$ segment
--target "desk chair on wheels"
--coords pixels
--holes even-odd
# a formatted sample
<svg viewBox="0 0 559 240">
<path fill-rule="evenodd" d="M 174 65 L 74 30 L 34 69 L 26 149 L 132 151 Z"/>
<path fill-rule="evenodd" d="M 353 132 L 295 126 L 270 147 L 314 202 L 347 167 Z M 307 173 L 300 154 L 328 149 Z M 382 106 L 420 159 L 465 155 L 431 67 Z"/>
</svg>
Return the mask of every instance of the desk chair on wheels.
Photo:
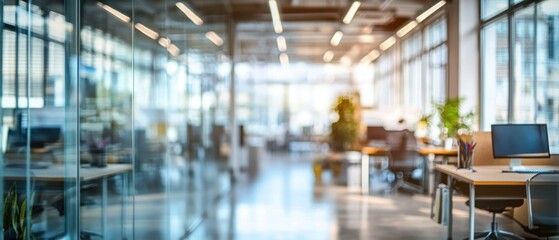
<svg viewBox="0 0 559 240">
<path fill-rule="evenodd" d="M 484 232 L 475 233 L 474 237 L 477 239 L 483 238 L 484 239 L 525 239 L 515 234 L 499 229 L 496 220 L 496 213 L 503 213 L 506 209 L 518 207 L 522 206 L 525 200 L 521 198 L 486 198 L 488 199 L 480 198 L 475 200 L 475 207 L 479 209 L 486 210 L 492 214 L 492 221 L 490 225 L 490 229 L 488 231 Z M 496 162 L 493 156 L 491 132 L 474 132 L 473 138 L 476 143 L 476 147 L 473 158 L 474 166 L 485 165 L 492 165 Z M 464 194 L 468 191 L 466 187 L 462 187 Z M 469 200 L 466 203 L 467 206 L 471 205 Z M 482 192 L 480 195 L 484 195 Z"/>
<path fill-rule="evenodd" d="M 475 207 L 481 209 L 485 210 L 492 213 L 492 219 L 491 226 L 489 230 L 485 232 L 479 232 L 474 235 L 475 239 L 502 239 L 503 237 L 506 239 L 525 239 L 513 233 L 501 230 L 498 228 L 498 224 L 496 221 L 496 213 L 502 213 L 508 208 L 520 207 L 524 203 L 524 199 L 475 199 Z M 466 203 L 466 205 L 470 205 L 469 199 Z"/>
<path fill-rule="evenodd" d="M 422 169 L 418 166 L 417 161 L 419 156 L 416 150 L 416 139 L 412 132 L 405 130 L 402 131 L 391 131 L 387 133 L 387 143 L 390 147 L 389 158 L 389 168 L 392 173 L 395 174 L 395 182 L 392 191 L 395 193 L 401 188 L 414 192 L 423 192 L 420 186 L 408 181 L 422 179 Z"/>
<path fill-rule="evenodd" d="M 539 237 L 544 237 L 559 236 L 559 173 L 538 173 L 526 182 L 526 190 L 528 206 L 528 227 L 524 226 L 524 230 Z"/>
</svg>

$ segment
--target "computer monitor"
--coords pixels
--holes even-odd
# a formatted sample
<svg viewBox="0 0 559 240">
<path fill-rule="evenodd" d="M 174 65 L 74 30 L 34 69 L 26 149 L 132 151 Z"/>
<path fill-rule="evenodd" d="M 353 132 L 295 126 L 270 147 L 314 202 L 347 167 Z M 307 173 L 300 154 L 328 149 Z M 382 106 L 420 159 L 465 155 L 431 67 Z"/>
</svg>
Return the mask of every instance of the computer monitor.
<svg viewBox="0 0 559 240">
<path fill-rule="evenodd" d="M 550 156 L 546 124 L 495 124 L 491 126 L 493 153 L 494 158 L 510 158 L 510 170 L 518 170 L 523 168 L 521 165 L 521 158 L 549 158 Z"/>
</svg>

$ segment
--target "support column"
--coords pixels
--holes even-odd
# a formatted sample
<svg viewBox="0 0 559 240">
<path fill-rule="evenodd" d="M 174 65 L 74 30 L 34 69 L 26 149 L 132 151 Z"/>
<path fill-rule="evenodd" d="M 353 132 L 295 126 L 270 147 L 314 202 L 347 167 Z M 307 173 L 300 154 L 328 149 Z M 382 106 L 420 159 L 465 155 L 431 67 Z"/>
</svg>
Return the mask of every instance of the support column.
<svg viewBox="0 0 559 240">
<path fill-rule="evenodd" d="M 230 138 L 231 136 L 230 143 L 229 164 L 231 179 L 233 183 L 240 173 L 240 157 L 239 134 L 239 127 L 237 122 L 236 113 L 236 73 L 235 71 L 237 59 L 236 50 L 237 46 L 235 33 L 236 31 L 236 24 L 231 16 L 230 16 L 228 27 L 228 48 L 231 64 L 230 74 L 229 103 L 229 125 L 231 133 Z"/>
<path fill-rule="evenodd" d="M 452 1 L 448 1 L 447 7 L 448 65 L 448 80 L 447 93 L 449 98 L 464 97 L 465 100 L 462 106 L 462 111 L 468 112 L 473 111 L 479 115 L 480 83 L 479 58 L 480 54 L 479 37 L 479 1 L 463 1 L 456 0 Z M 473 121 L 477 125 L 478 120 Z"/>
</svg>

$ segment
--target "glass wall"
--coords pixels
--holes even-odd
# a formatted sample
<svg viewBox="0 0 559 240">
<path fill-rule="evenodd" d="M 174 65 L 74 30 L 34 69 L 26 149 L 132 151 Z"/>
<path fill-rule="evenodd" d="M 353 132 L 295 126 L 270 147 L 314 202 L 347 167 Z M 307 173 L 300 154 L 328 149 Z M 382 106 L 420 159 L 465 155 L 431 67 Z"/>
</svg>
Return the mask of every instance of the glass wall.
<svg viewBox="0 0 559 240">
<path fill-rule="evenodd" d="M 516 1 L 510 5 L 506 3 L 498 9 L 493 6 L 493 11 L 489 0 L 482 0 L 482 4 L 488 11 L 503 12 L 492 17 L 482 15 L 482 56 L 482 70 L 483 82 L 482 87 L 484 103 L 482 107 L 483 114 L 482 128 L 488 130 L 493 123 L 511 122 L 516 123 L 528 123 L 532 122 L 547 123 L 552 154 L 559 152 L 559 84 L 559 53 L 557 45 L 559 41 L 559 1 L 555 0 L 537 1 Z"/>
<path fill-rule="evenodd" d="M 383 52 L 374 62 L 374 105 L 380 109 L 389 109 L 393 113 L 395 108 L 401 111 L 399 118 L 405 115 L 412 125 L 423 115 L 433 114 L 433 103 L 440 103 L 446 99 L 447 91 L 447 29 L 446 17 L 435 14 L 434 18 L 424 22 L 409 33 L 397 40 L 395 44 Z M 433 119 L 431 133 L 436 134 L 437 119 Z"/>
<path fill-rule="evenodd" d="M 228 40 L 225 20 L 214 14 L 211 22 L 199 26 L 191 22 L 182 12 L 175 1 L 163 1 L 151 6 L 136 0 L 114 1 L 3 1 L 1 34 L 2 44 L 1 103 L 2 151 L 0 155 L 3 198 L 4 226 L 4 239 L 20 238 L 25 239 L 77 238 L 94 239 L 178 239 L 187 235 L 213 206 L 213 200 L 229 188 L 226 152 L 219 150 L 228 142 L 229 76 L 230 62 L 226 48 Z M 218 46 L 203 36 L 211 30 L 225 42 Z"/>
</svg>

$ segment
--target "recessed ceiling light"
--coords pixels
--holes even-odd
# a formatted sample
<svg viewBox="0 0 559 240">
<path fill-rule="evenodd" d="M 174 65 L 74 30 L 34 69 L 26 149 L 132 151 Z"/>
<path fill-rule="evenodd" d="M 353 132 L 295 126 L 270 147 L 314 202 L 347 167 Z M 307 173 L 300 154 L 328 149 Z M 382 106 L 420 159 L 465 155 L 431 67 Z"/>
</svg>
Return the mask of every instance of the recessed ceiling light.
<svg viewBox="0 0 559 240">
<path fill-rule="evenodd" d="M 333 60 L 334 55 L 332 51 L 327 51 L 323 56 L 323 58 L 324 62 L 328 63 L 331 62 L 332 58 Z"/>
<path fill-rule="evenodd" d="M 282 65 L 286 65 L 289 64 L 289 58 L 287 54 L 285 53 L 281 53 L 280 56 L 280 61 Z"/>
<path fill-rule="evenodd" d="M 364 57 L 362 59 L 360 62 L 364 64 L 368 64 L 370 63 L 380 56 L 380 52 L 376 49 L 372 51 Z"/>
<path fill-rule="evenodd" d="M 168 52 L 173 56 L 178 56 L 180 52 L 180 49 L 175 45 L 171 43 L 170 43 L 168 47 L 167 48 Z"/>
<path fill-rule="evenodd" d="M 333 36 L 330 43 L 331 43 L 332 46 L 338 46 L 343 36 L 343 33 L 341 31 L 337 31 Z"/>
<path fill-rule="evenodd" d="M 282 36 L 278 36 L 277 38 L 277 42 L 278 48 L 280 52 L 285 52 L 287 48 L 286 41 L 284 37 Z"/>
<path fill-rule="evenodd" d="M 281 20 L 277 3 L 275 0 L 269 0 L 269 7 L 271 12 L 274 29 L 275 32 L 278 33 L 278 34 L 283 32 L 283 30 Z"/>
<path fill-rule="evenodd" d="M 201 25 L 203 24 L 203 20 L 197 15 L 189 8 L 183 3 L 181 2 L 177 2 L 176 5 L 193 23 L 197 25 Z"/>
<path fill-rule="evenodd" d="M 223 43 L 223 41 L 221 37 L 214 32 L 212 31 L 208 32 L 205 35 L 209 40 L 217 46 L 221 46 Z"/>
<path fill-rule="evenodd" d="M 166 38 L 160 38 L 158 42 L 160 45 L 166 48 L 170 45 L 168 44 L 172 44 L 171 43 L 170 39 Z"/>
<path fill-rule="evenodd" d="M 395 44 L 396 40 L 396 38 L 392 36 L 392 37 L 389 38 L 382 43 L 380 45 L 380 49 L 383 51 L 387 50 L 389 48 Z"/>
<path fill-rule="evenodd" d="M 399 30 L 397 31 L 396 35 L 401 38 L 411 31 L 411 30 L 417 26 L 417 22 L 415 21 L 411 21 Z"/>
<path fill-rule="evenodd" d="M 100 2 L 97 2 L 98 7 L 99 6 L 116 17 L 122 21 L 127 23 L 130 22 L 130 17 L 129 17 L 126 15 L 111 7 Z"/>
<path fill-rule="evenodd" d="M 159 36 L 159 34 L 151 29 L 140 23 L 136 23 L 135 26 L 136 30 L 137 29 L 144 34 L 154 40 L 156 40 Z"/>
<path fill-rule="evenodd" d="M 343 21 L 345 24 L 349 24 L 352 20 L 361 4 L 359 1 L 354 1 L 343 19 Z"/>
<path fill-rule="evenodd" d="M 443 0 L 441 1 L 440 1 L 431 7 L 421 14 L 416 18 L 417 22 L 419 22 L 419 23 L 423 21 L 435 12 L 440 8 L 446 4 L 447 3 Z"/>
</svg>

